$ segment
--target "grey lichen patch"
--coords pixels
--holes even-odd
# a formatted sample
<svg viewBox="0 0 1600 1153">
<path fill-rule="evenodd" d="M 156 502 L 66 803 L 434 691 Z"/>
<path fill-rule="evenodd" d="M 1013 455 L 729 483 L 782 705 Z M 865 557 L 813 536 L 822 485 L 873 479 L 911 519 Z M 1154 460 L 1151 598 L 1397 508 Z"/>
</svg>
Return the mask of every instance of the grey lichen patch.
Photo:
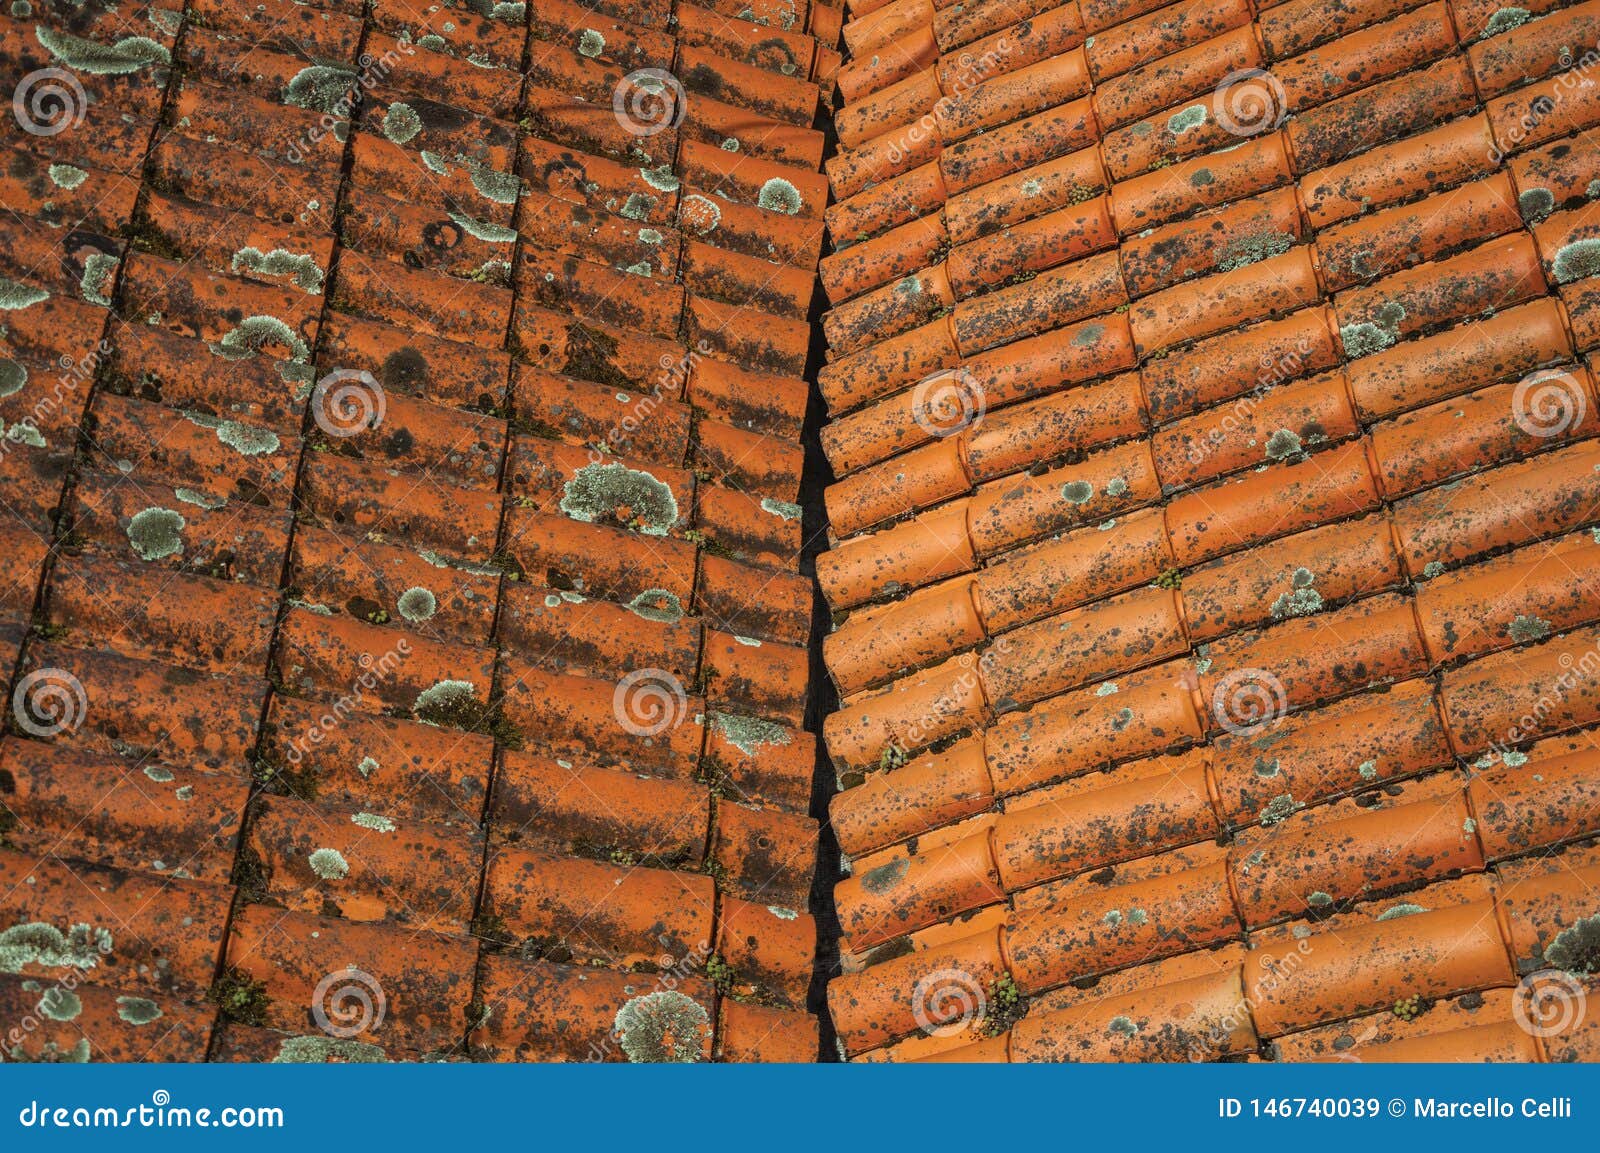
<svg viewBox="0 0 1600 1153">
<path fill-rule="evenodd" d="M 71 1022 L 82 1014 L 82 1000 L 72 991 L 59 987 L 51 987 L 36 1006 L 40 1015 L 57 1022 Z"/>
<path fill-rule="evenodd" d="M 369 755 L 363 758 L 357 767 L 357 771 L 361 775 L 363 779 L 370 779 L 373 773 L 378 771 L 381 766 L 377 760 Z"/>
<path fill-rule="evenodd" d="M 1123 915 L 1121 911 L 1117 909 L 1111 909 L 1106 912 L 1102 919 L 1102 923 L 1113 928 L 1120 926 L 1123 920 Z"/>
<path fill-rule="evenodd" d="M 1094 695 L 1099 696 L 1106 696 L 1116 694 L 1119 690 L 1117 683 L 1113 681 L 1106 681 L 1095 687 L 1094 691 Z"/>
<path fill-rule="evenodd" d="M 102 307 L 110 307 L 112 303 L 110 293 L 114 273 L 119 263 L 119 258 L 112 254 L 96 252 L 86 257 L 79 285 L 80 296 L 87 302 Z"/>
<path fill-rule="evenodd" d="M 795 503 L 776 500 L 765 496 L 760 502 L 760 507 L 765 511 L 786 521 L 800 520 L 802 514 L 801 506 Z"/>
<path fill-rule="evenodd" d="M 653 168 L 640 169 L 641 178 L 651 187 L 663 192 L 676 192 L 680 186 L 680 181 L 669 165 L 663 164 Z"/>
<path fill-rule="evenodd" d="M 151 561 L 181 554 L 183 550 L 182 531 L 186 526 L 185 518 L 176 511 L 158 507 L 149 507 L 131 516 L 126 532 L 131 546 L 140 560 Z"/>
<path fill-rule="evenodd" d="M 1600 177 L 1590 181 L 1585 190 L 1585 196 L 1589 199 L 1595 199 L 1600 198 Z"/>
<path fill-rule="evenodd" d="M 515 174 L 502 172 L 475 161 L 468 160 L 467 165 L 470 179 L 475 189 L 486 198 L 496 203 L 511 205 L 515 203 L 521 192 L 521 181 Z"/>
<path fill-rule="evenodd" d="M 245 456 L 269 455 L 278 451 L 281 446 L 280 438 L 272 430 L 250 425 L 234 420 L 224 420 L 218 424 L 215 431 L 218 441 Z"/>
<path fill-rule="evenodd" d="M 799 212 L 803 204 L 802 197 L 794 184 L 780 177 L 773 177 L 766 181 L 758 193 L 757 202 L 760 208 L 793 216 Z"/>
<path fill-rule="evenodd" d="M 1061 496 L 1068 502 L 1075 505 L 1084 505 L 1094 496 L 1093 484 L 1084 480 L 1076 480 L 1064 483 L 1061 489 Z"/>
<path fill-rule="evenodd" d="M 447 678 L 420 692 L 411 710 L 420 719 L 434 723 L 440 723 L 462 710 L 476 705 L 476 688 L 473 682 Z"/>
<path fill-rule="evenodd" d="M 239 361 L 252 357 L 270 342 L 281 343 L 289 349 L 291 361 L 304 362 L 309 358 L 310 349 L 296 332 L 284 321 L 268 315 L 256 315 L 245 318 L 221 337 L 218 342 L 208 345 L 212 353 L 228 361 Z"/>
<path fill-rule="evenodd" d="M 1216 265 L 1219 271 L 1231 271 L 1251 265 L 1286 252 L 1293 246 L 1295 238 L 1291 233 L 1272 231 L 1260 231 L 1235 237 L 1225 247 Z"/>
<path fill-rule="evenodd" d="M 1524 8 L 1508 6 L 1495 11 L 1485 26 L 1484 38 L 1495 36 L 1519 27 L 1532 17 L 1530 11 Z"/>
<path fill-rule="evenodd" d="M 1281 772 L 1281 767 L 1279 758 L 1260 757 L 1254 762 L 1253 769 L 1256 776 L 1263 779 L 1270 779 L 1279 776 Z"/>
<path fill-rule="evenodd" d="M 178 799 L 185 802 L 193 800 L 195 796 L 195 790 L 193 786 L 186 785 L 178 787 L 174 792 L 174 796 Z"/>
<path fill-rule="evenodd" d="M 335 116 L 348 115 L 350 108 L 350 95 L 358 80 L 357 74 L 345 69 L 327 65 L 317 64 L 305 67 L 286 83 L 282 93 L 283 102 L 291 106 Z"/>
<path fill-rule="evenodd" d="M 789 731 L 777 723 L 759 718 L 711 711 L 707 718 L 715 730 L 747 756 L 754 756 L 758 747 L 788 745 L 793 739 Z"/>
<path fill-rule="evenodd" d="M 1127 1038 L 1131 1038 L 1139 1032 L 1139 1027 L 1136 1022 L 1126 1015 L 1115 1015 L 1108 1024 L 1108 1032 Z"/>
<path fill-rule="evenodd" d="M 1073 338 L 1073 344 L 1078 347 L 1089 347 L 1097 344 L 1104 333 L 1104 326 L 1099 324 L 1090 324 L 1083 327 Z"/>
<path fill-rule="evenodd" d="M 65 934 L 51 924 L 40 922 L 25 922 L 0 931 L 0 973 L 17 974 L 30 964 L 46 968 L 73 968 L 86 971 L 95 968 L 101 956 L 110 952 L 114 940 L 108 930 L 83 923 L 73 924 Z"/>
<path fill-rule="evenodd" d="M 30 285 L 26 285 L 0 275 L 0 310 L 21 310 L 48 299 L 50 295 L 48 291 Z"/>
<path fill-rule="evenodd" d="M 1423 570 L 1423 574 L 1424 579 L 1431 579 L 1440 575 L 1445 571 L 1445 567 L 1443 563 L 1438 561 L 1430 561 L 1425 564 Z"/>
<path fill-rule="evenodd" d="M 1544 959 L 1553 965 L 1575 974 L 1588 974 L 1600 970 L 1600 913 L 1579 920 L 1559 933 L 1544 951 Z"/>
<path fill-rule="evenodd" d="M 1519 614 L 1507 625 L 1507 634 L 1515 643 L 1525 643 L 1542 639 L 1550 634 L 1551 627 L 1548 621 L 1528 614 Z"/>
<path fill-rule="evenodd" d="M 1546 188 L 1531 188 L 1520 193 L 1518 200 L 1519 210 L 1524 221 L 1530 223 L 1541 221 L 1553 211 L 1555 206 L 1554 195 Z"/>
<path fill-rule="evenodd" d="M 21 363 L 8 359 L 0 359 L 0 399 L 19 393 L 26 385 L 30 375 Z"/>
<path fill-rule="evenodd" d="M 385 137 L 395 144 L 405 144 L 415 138 L 422 130 L 422 123 L 419 115 L 410 105 L 403 102 L 395 102 L 388 107 L 382 122 L 382 131 Z"/>
<path fill-rule="evenodd" d="M 1501 759 L 1503 764 L 1508 767 L 1519 767 L 1526 764 L 1529 759 L 1527 753 L 1517 750 L 1506 750 L 1502 755 Z"/>
<path fill-rule="evenodd" d="M 1268 436 L 1265 446 L 1265 455 L 1268 460 L 1278 461 L 1292 458 L 1302 453 L 1303 447 L 1299 436 L 1289 429 L 1278 429 Z"/>
<path fill-rule="evenodd" d="M 632 998 L 618 1010 L 612 1028 L 624 1053 L 633 1063 L 691 1063 L 698 1060 L 711 1035 L 710 1014 L 697 1002 L 677 990 L 660 990 Z"/>
<path fill-rule="evenodd" d="M 339 851 L 331 848 L 319 848 L 311 853 L 308 858 L 309 867 L 319 877 L 325 880 L 337 880 L 345 878 L 349 872 L 349 863 Z"/>
<path fill-rule="evenodd" d="M 449 211 L 449 218 L 466 233 L 486 243 L 514 243 L 519 233 L 514 229 L 490 222 L 481 221 L 457 211 Z"/>
<path fill-rule="evenodd" d="M 1290 793 L 1282 793 L 1271 799 L 1258 815 L 1261 826 L 1270 826 L 1283 820 L 1305 806 L 1297 802 Z"/>
<path fill-rule="evenodd" d="M 184 487 L 180 487 L 174 490 L 174 494 L 180 501 L 209 510 L 215 510 L 225 507 L 227 503 L 226 498 L 218 497 L 193 489 Z"/>
<path fill-rule="evenodd" d="M 590 523 L 614 520 L 645 535 L 665 536 L 678 520 L 679 507 L 670 487 L 647 472 L 630 468 L 620 463 L 592 463 L 578 470 L 566 483 L 560 503 L 561 510 L 574 519 Z"/>
<path fill-rule="evenodd" d="M 1552 263 L 1552 270 L 1558 283 L 1562 284 L 1600 274 L 1600 238 L 1586 238 L 1571 242 L 1558 250 Z"/>
<path fill-rule="evenodd" d="M 1348 357 L 1354 359 L 1374 354 L 1393 345 L 1399 337 L 1398 328 L 1406 316 L 1406 309 L 1397 302 L 1389 301 L 1376 310 L 1373 322 L 1361 322 L 1344 325 L 1340 329 L 1340 337 Z"/>
<path fill-rule="evenodd" d="M 383 815 L 364 812 L 359 812 L 351 816 L 351 823 L 365 829 L 385 833 L 395 832 L 397 827 L 394 821 Z"/>
<path fill-rule="evenodd" d="M 144 36 L 128 36 L 106 45 L 62 32 L 39 24 L 35 29 L 36 39 L 57 61 L 74 70 L 97 75 L 127 75 L 153 65 L 170 64 L 170 51 L 157 41 Z"/>
<path fill-rule="evenodd" d="M 630 193 L 618 211 L 620 215 L 628 219 L 637 220 L 647 219 L 656 202 L 654 198 L 638 193 Z M 707 228 L 696 230 L 702 235 L 716 226 L 715 221 Z M 686 200 L 684 204 L 703 198 L 692 196 Z M 718 211 L 716 219 L 720 220 L 720 211 Z M 713 203 L 711 208 L 717 207 Z"/>
<path fill-rule="evenodd" d="M 1291 589 L 1277 597 L 1269 609 L 1275 620 L 1312 615 L 1322 610 L 1324 603 L 1322 596 L 1313 586 L 1315 577 L 1310 570 L 1302 566 L 1296 569 L 1291 576 Z"/>
<path fill-rule="evenodd" d="M 155 764 L 145 766 L 143 771 L 147 778 L 156 783 L 170 783 L 175 779 L 174 774 L 164 766 Z"/>
<path fill-rule="evenodd" d="M 1333 899 L 1331 895 L 1323 891 L 1313 891 L 1307 898 L 1309 904 L 1315 908 L 1325 908 L 1333 905 Z"/>
<path fill-rule="evenodd" d="M 1127 494 L 1129 490 L 1129 485 L 1123 477 L 1114 477 L 1105 485 L 1105 491 L 1108 496 L 1119 498 Z"/>
<path fill-rule="evenodd" d="M 580 33 L 577 50 L 580 55 L 591 58 L 597 58 L 604 52 L 606 42 L 604 38 L 597 30 L 585 28 Z"/>
<path fill-rule="evenodd" d="M 1377 916 L 1376 920 L 1385 921 L 1422 913 L 1429 911 L 1425 907 L 1418 904 L 1407 902 L 1402 902 L 1386 910 Z"/>
<path fill-rule="evenodd" d="M 231 270 L 235 273 L 246 272 L 267 278 L 287 278 L 305 293 L 313 295 L 320 294 L 324 283 L 324 273 L 312 255 L 296 253 L 278 247 L 265 252 L 254 246 L 245 246 L 234 254 L 231 261 Z"/>
<path fill-rule="evenodd" d="M 30 419 L 25 420 L 7 428 L 0 420 L 0 431 L 3 431 L 4 439 L 10 442 L 24 445 L 35 448 L 46 448 L 48 443 Z"/>
<path fill-rule="evenodd" d="M 385 1050 L 376 1045 L 351 1039 L 309 1036 L 288 1038 L 281 1045 L 270 1063 L 318 1064 L 387 1063 L 388 1059 Z"/>
<path fill-rule="evenodd" d="M 80 186 L 87 177 L 88 173 L 84 170 L 70 164 L 62 163 L 54 163 L 49 165 L 47 172 L 50 179 L 56 186 L 66 190 L 73 190 Z"/>
<path fill-rule="evenodd" d="M 694 231 L 696 235 L 704 236 L 718 228 L 721 218 L 721 209 L 715 202 L 699 194 L 690 194 L 682 203 L 680 210 L 680 222 Z M 626 205 L 623 214 L 627 216 Z"/>
<path fill-rule="evenodd" d="M 684 615 L 684 608 L 680 597 L 668 590 L 652 588 L 644 590 L 627 603 L 626 607 L 637 615 L 648 620 L 671 623 L 680 620 Z"/>
<path fill-rule="evenodd" d="M 1201 126 L 1206 122 L 1208 115 L 1206 105 L 1202 103 L 1188 106 L 1173 114 L 1168 120 L 1166 126 L 1167 132 L 1174 136 L 1180 136 L 1193 129 Z"/>
<path fill-rule="evenodd" d="M 1376 778 L 1377 774 L 1377 764 L 1375 759 L 1368 759 L 1361 762 L 1358 766 L 1358 774 L 1365 780 L 1371 780 Z"/>
<path fill-rule="evenodd" d="M 145 998 L 134 996 L 119 996 L 116 1003 L 118 1015 L 122 1020 L 136 1026 L 142 1026 L 160 1019 L 163 1015 L 161 1010 L 155 1002 Z"/>
<path fill-rule="evenodd" d="M 402 618 L 413 623 L 419 623 L 432 618 L 437 613 L 438 603 L 435 594 L 428 589 L 420 586 L 413 586 L 402 593 L 397 602 L 397 610 Z"/>
</svg>

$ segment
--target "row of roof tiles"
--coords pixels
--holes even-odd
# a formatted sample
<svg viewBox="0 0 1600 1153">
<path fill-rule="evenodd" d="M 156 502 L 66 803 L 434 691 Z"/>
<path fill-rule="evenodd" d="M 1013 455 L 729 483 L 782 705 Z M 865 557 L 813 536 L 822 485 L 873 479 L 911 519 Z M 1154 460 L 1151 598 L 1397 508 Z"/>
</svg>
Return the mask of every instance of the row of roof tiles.
<svg viewBox="0 0 1600 1153">
<path fill-rule="evenodd" d="M 812 739 L 804 730 L 811 587 L 798 570 L 806 318 L 821 232 L 821 133 L 810 127 L 840 19 L 822 5 L 333 4 L 197 2 L 186 6 L 13 4 L 3 33 L 7 60 L 56 92 L 8 130 L 0 261 L 5 293 L 5 652 L 16 720 L 2 740 L 1 994 L 25 1027 L 7 1037 L 9 1059 L 813 1059 L 818 1025 L 804 1010 L 818 937 L 807 907 L 816 850 Z"/>
</svg>

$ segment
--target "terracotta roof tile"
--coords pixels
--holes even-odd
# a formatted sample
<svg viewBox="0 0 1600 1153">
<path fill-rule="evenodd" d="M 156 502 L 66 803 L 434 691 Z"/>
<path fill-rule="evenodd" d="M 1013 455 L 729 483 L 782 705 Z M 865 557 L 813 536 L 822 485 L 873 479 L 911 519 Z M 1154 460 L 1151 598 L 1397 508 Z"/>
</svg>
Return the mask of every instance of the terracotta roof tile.
<svg viewBox="0 0 1600 1153">
<path fill-rule="evenodd" d="M 1519 1028 L 1535 971 L 1585 978 L 1555 940 L 1589 917 L 1591 732 L 1600 715 L 1579 665 L 1593 643 L 1593 317 L 1591 100 L 1555 98 L 1576 79 L 1568 43 L 1593 40 L 1596 5 L 1546 3 L 1512 17 L 1482 3 L 1116 5 L 1089 0 L 1012 10 L 894 0 L 852 4 L 827 223 L 823 449 L 838 475 L 825 496 L 834 545 L 816 567 L 834 618 L 821 654 L 842 699 L 822 730 L 841 785 L 830 812 L 850 873 L 836 887 L 843 965 L 828 994 L 843 1053 L 863 1060 L 1570 1059 L 1593 1048 L 1587 1037 Z"/>
<path fill-rule="evenodd" d="M 809 913 L 820 842 L 811 807 L 818 746 L 808 729 L 813 591 L 800 500 L 814 488 L 802 441 L 810 398 L 811 306 L 828 193 L 818 109 L 832 95 L 843 13 L 816 3 L 389 3 L 113 5 L 16 5 L 0 18 L 0 53 L 21 77 L 61 84 L 7 122 L 0 236 L 0 540 L 10 561 L 0 593 L 0 663 L 15 717 L 0 746 L 0 1009 L 47 1020 L 10 1059 L 330 1061 L 532 1059 L 814 1060 L 821 1041 L 811 987 L 824 931 Z"/>
</svg>

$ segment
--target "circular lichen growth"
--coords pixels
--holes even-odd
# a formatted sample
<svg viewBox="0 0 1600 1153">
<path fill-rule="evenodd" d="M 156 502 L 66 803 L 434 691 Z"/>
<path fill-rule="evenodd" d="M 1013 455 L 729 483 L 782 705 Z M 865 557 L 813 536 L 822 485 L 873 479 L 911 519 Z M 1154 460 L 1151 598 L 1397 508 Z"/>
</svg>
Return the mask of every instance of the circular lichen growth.
<svg viewBox="0 0 1600 1153">
<path fill-rule="evenodd" d="M 679 507 L 670 487 L 647 472 L 630 468 L 620 463 L 593 463 L 580 468 L 566 483 L 560 503 L 563 512 L 575 519 L 591 523 L 613 521 L 647 535 L 664 536 L 678 521 Z"/>
<path fill-rule="evenodd" d="M 352 89 L 359 79 L 356 74 L 344 69 L 325 65 L 311 65 L 298 72 L 283 89 L 282 98 L 284 103 L 307 110 L 338 116 L 348 114 Z"/>
<path fill-rule="evenodd" d="M 29 378 L 27 370 L 21 363 L 8 359 L 0 359 L 0 398 L 8 397 L 21 391 L 26 385 Z"/>
<path fill-rule="evenodd" d="M 37 1006 L 39 1014 L 55 1022 L 69 1022 L 75 1020 L 82 1013 L 82 1003 L 80 998 L 72 991 L 59 987 L 54 987 L 48 990 Z"/>
<path fill-rule="evenodd" d="M 351 816 L 351 823 L 359 827 L 378 832 L 387 833 L 396 831 L 397 827 L 394 821 L 383 815 L 364 812 L 359 812 Z"/>
<path fill-rule="evenodd" d="M 668 590 L 653 588 L 644 590 L 627 603 L 626 607 L 637 615 L 648 620 L 669 623 L 681 620 L 684 615 L 684 609 L 681 598 Z"/>
<path fill-rule="evenodd" d="M 697 235 L 703 236 L 717 229 L 721 219 L 721 208 L 715 202 L 704 196 L 692 193 L 680 202 L 679 211 L 680 223 L 692 230 Z"/>
<path fill-rule="evenodd" d="M 1572 242 L 1559 249 L 1552 263 L 1552 270 L 1557 282 L 1562 284 L 1600 274 L 1600 238 L 1584 238 Z"/>
<path fill-rule="evenodd" d="M 1084 480 L 1077 480 L 1064 483 L 1061 490 L 1062 498 L 1074 505 L 1082 505 L 1087 503 L 1094 495 L 1093 485 L 1089 482 Z"/>
<path fill-rule="evenodd" d="M 1530 614 L 1519 614 L 1507 625 L 1507 634 L 1514 643 L 1525 643 L 1540 640 L 1549 635 L 1552 630 L 1549 622 Z"/>
<path fill-rule="evenodd" d="M 1579 920 L 1558 934 L 1544 952 L 1544 960 L 1562 969 L 1579 974 L 1588 974 L 1600 970 L 1600 913 Z"/>
<path fill-rule="evenodd" d="M 56 186 L 66 190 L 73 190 L 77 188 L 84 182 L 88 175 L 85 170 L 67 163 L 54 163 L 49 165 L 47 172 L 50 179 Z"/>
<path fill-rule="evenodd" d="M 437 613 L 438 605 L 436 595 L 426 588 L 415 585 L 402 593 L 397 602 L 397 609 L 402 618 L 413 623 L 420 623 L 433 617 Z"/>
<path fill-rule="evenodd" d="M 224 420 L 216 426 L 216 436 L 220 442 L 245 456 L 269 455 L 278 451 L 281 446 L 280 439 L 275 432 L 233 420 Z"/>
<path fill-rule="evenodd" d="M 1195 104 L 1184 108 L 1170 116 L 1167 122 L 1167 130 L 1171 135 L 1180 136 L 1204 124 L 1207 119 L 1207 107 L 1203 104 Z"/>
<path fill-rule="evenodd" d="M 1112 1018 L 1108 1026 L 1108 1032 L 1127 1038 L 1131 1038 L 1139 1031 L 1139 1027 L 1130 1017 L 1123 1015 L 1117 1015 Z"/>
<path fill-rule="evenodd" d="M 1519 194 L 1518 201 L 1519 209 L 1524 222 L 1533 223 L 1543 220 L 1554 210 L 1555 204 L 1553 194 L 1546 188 L 1530 188 Z"/>
<path fill-rule="evenodd" d="M 635 997 L 624 1004 L 615 1017 L 614 1032 L 625 1055 L 634 1063 L 691 1063 L 698 1060 L 711 1035 L 709 1015 L 701 1005 L 681 992 L 663 990 Z"/>
<path fill-rule="evenodd" d="M 584 29 L 580 35 L 577 50 L 580 55 L 591 58 L 598 58 L 605 49 L 605 39 L 599 32 L 593 29 Z"/>
<path fill-rule="evenodd" d="M 1289 429 L 1278 429 L 1268 436 L 1265 447 L 1265 454 L 1268 460 L 1281 461 L 1299 454 L 1302 450 L 1302 444 L 1299 436 Z"/>
<path fill-rule="evenodd" d="M 395 144 L 405 144 L 415 138 L 422 130 L 421 118 L 411 106 L 403 102 L 394 102 L 386 111 L 382 124 L 382 131 L 385 137 Z"/>
<path fill-rule="evenodd" d="M 161 1009 L 155 1002 L 145 998 L 134 996 L 121 996 L 117 998 L 118 1016 L 124 1021 L 139 1027 L 154 1022 L 163 1016 Z"/>
<path fill-rule="evenodd" d="M 175 510 L 151 506 L 131 516 L 126 532 L 131 546 L 140 560 L 151 561 L 181 554 L 183 550 L 182 531 L 186 526 L 185 518 Z"/>
<path fill-rule="evenodd" d="M 789 215 L 796 215 L 802 207 L 802 198 L 794 184 L 780 177 L 773 177 L 766 181 L 758 193 L 757 202 L 760 208 Z"/>
<path fill-rule="evenodd" d="M 336 880 L 345 878 L 349 872 L 349 865 L 345 857 L 337 850 L 329 848 L 319 848 L 311 853 L 308 858 L 309 867 L 320 878 L 327 880 Z"/>
</svg>

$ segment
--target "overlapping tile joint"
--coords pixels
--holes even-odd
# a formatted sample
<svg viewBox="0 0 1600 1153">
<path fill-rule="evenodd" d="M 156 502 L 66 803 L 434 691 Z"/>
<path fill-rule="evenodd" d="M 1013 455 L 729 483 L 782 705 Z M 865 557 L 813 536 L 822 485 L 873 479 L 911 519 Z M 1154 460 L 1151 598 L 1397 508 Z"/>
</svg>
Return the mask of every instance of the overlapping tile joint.
<svg viewBox="0 0 1600 1153">
<path fill-rule="evenodd" d="M 836 889 L 845 963 L 828 996 L 844 1055 L 863 1060 L 1593 1060 L 1599 1057 L 1600 910 L 1600 447 L 1594 357 L 1600 338 L 1600 3 L 1371 0 L 857 1 L 846 24 L 828 230 L 824 448 L 839 478 L 826 492 L 833 546 L 817 563 L 835 624 L 822 648 L 843 700 L 824 733 L 840 782 L 831 817 L 852 872 Z"/>
<path fill-rule="evenodd" d="M 811 298 L 827 193 L 816 114 L 836 68 L 841 13 L 800 0 L 454 1 L 10 0 L 0 14 L 0 56 L 16 95 L 5 116 L 0 229 L 0 665 L 9 684 L 0 769 L 0 1032 L 4 1060 L 813 1060 L 819 1025 L 805 1007 L 818 939 L 807 905 L 818 845 L 811 800 L 816 742 L 804 728 L 813 584 L 802 572 L 799 494 Z"/>
</svg>

